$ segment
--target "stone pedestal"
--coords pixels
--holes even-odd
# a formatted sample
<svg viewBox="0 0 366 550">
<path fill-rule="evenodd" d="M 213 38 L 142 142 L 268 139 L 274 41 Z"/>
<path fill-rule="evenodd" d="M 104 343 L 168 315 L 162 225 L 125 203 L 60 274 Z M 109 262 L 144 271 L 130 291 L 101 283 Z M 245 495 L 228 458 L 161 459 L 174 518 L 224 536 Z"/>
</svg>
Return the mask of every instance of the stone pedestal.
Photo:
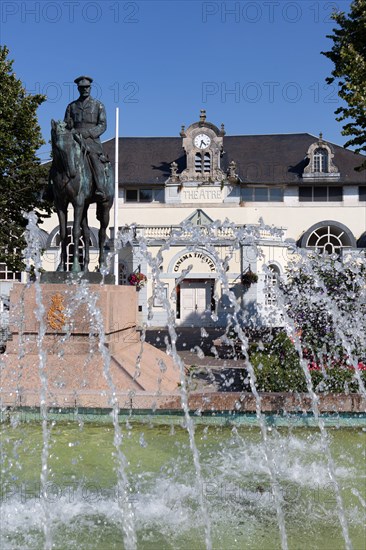
<svg viewBox="0 0 366 550">
<path fill-rule="evenodd" d="M 113 285 L 115 281 L 115 278 L 113 274 L 108 274 L 103 277 L 102 273 L 98 272 L 84 272 L 76 273 L 68 272 L 48 271 L 41 274 L 41 283 L 54 284 L 66 284 L 77 283 L 83 281 L 85 281 L 91 284 L 99 284 L 103 283 L 109 285 Z"/>
<path fill-rule="evenodd" d="M 109 407 L 112 393 L 147 392 L 152 396 L 163 392 L 174 393 L 178 391 L 179 373 L 171 358 L 161 351 L 146 343 L 142 343 L 136 330 L 137 302 L 136 288 L 129 286 L 71 284 L 14 285 L 10 298 L 10 325 L 12 340 L 8 342 L 6 354 L 2 356 L 1 381 L 2 403 L 8 405 L 39 406 L 43 378 L 47 390 L 45 399 L 50 406 L 68 407 L 72 406 Z"/>
</svg>

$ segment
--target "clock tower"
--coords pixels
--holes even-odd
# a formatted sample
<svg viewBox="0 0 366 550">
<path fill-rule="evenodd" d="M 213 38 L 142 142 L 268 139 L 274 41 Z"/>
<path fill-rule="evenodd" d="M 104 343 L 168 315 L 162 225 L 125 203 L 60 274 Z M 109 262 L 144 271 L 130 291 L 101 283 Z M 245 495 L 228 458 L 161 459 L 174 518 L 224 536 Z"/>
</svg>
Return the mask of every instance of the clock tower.
<svg viewBox="0 0 366 550">
<path fill-rule="evenodd" d="M 220 131 L 214 124 L 206 121 L 206 110 L 201 110 L 199 121 L 190 125 L 186 130 L 183 125 L 180 134 L 183 140 L 182 144 L 186 154 L 187 160 L 187 167 L 179 176 L 180 181 L 195 181 L 203 183 L 211 183 L 222 182 L 226 177 L 220 167 L 220 159 L 223 152 L 223 137 L 225 134 L 224 126 L 222 123 Z"/>
</svg>

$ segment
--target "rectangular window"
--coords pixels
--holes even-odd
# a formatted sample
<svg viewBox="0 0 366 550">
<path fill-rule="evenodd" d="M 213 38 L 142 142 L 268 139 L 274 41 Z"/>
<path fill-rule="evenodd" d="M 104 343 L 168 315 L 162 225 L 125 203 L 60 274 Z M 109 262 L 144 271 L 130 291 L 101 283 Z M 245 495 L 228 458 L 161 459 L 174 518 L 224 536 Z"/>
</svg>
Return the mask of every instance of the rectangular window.
<svg viewBox="0 0 366 550">
<path fill-rule="evenodd" d="M 312 187 L 300 187 L 299 190 L 299 201 L 302 202 L 307 202 L 312 201 Z"/>
<path fill-rule="evenodd" d="M 327 200 L 327 188 L 325 187 L 314 187 L 313 190 L 313 201 L 318 202 L 326 202 Z"/>
<path fill-rule="evenodd" d="M 241 200 L 245 202 L 283 202 L 284 193 L 282 188 L 262 187 L 246 187 L 241 189 Z"/>
<path fill-rule="evenodd" d="M 142 202 L 146 203 L 155 202 L 159 202 L 163 203 L 165 195 L 163 188 L 151 188 L 147 189 L 126 189 L 125 198 L 126 196 L 126 202 Z"/>
<path fill-rule="evenodd" d="M 154 200 L 155 202 L 159 202 L 164 203 L 165 196 L 165 192 L 164 189 L 154 189 Z"/>
<path fill-rule="evenodd" d="M 21 274 L 20 272 L 16 272 L 10 271 L 4 263 L 0 263 L 0 280 L 7 281 L 11 281 L 16 280 L 20 281 L 21 279 Z"/>
<path fill-rule="evenodd" d="M 127 189 L 126 192 L 126 202 L 137 202 L 138 200 L 138 191 L 135 189 Z"/>
<path fill-rule="evenodd" d="M 254 188 L 254 201 L 257 202 L 267 202 L 269 197 L 269 190 L 266 188 Z"/>
<path fill-rule="evenodd" d="M 243 188 L 241 191 L 242 200 L 246 202 L 254 201 L 253 200 L 253 188 Z"/>
<path fill-rule="evenodd" d="M 341 202 L 343 199 L 343 191 L 342 187 L 338 186 L 334 187 L 330 186 L 310 186 L 306 187 L 299 187 L 299 202 Z"/>
<path fill-rule="evenodd" d="M 359 201 L 366 201 L 366 186 L 359 186 Z"/>
<path fill-rule="evenodd" d="M 284 193 L 283 189 L 279 188 L 271 188 L 269 189 L 270 197 L 270 201 L 273 202 L 283 202 L 284 194 Z"/>
<path fill-rule="evenodd" d="M 153 200 L 153 193 L 152 189 L 140 189 L 139 192 L 139 202 L 152 202 Z"/>
<path fill-rule="evenodd" d="M 328 200 L 330 201 L 341 202 L 343 199 L 343 191 L 342 187 L 337 187 L 329 187 L 328 190 L 328 196 L 329 196 Z"/>
</svg>

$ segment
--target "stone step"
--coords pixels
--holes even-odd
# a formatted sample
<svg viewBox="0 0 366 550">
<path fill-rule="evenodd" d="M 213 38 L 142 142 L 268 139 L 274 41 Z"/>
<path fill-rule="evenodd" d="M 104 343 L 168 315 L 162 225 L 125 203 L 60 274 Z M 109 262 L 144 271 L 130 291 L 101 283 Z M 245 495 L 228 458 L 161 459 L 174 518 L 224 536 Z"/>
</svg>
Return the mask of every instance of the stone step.
<svg viewBox="0 0 366 550">
<path fill-rule="evenodd" d="M 178 336 L 176 346 L 178 351 L 189 351 L 197 347 L 201 349 L 203 353 L 212 355 L 211 349 L 213 345 L 213 341 L 223 335 L 225 331 L 223 328 L 214 328 L 210 327 L 206 328 L 193 328 L 179 327 L 175 329 Z M 170 342 L 169 332 L 165 327 L 160 329 L 150 329 L 146 331 L 146 336 L 145 338 L 147 342 L 159 348 L 164 349 L 166 348 L 165 340 L 167 337 Z"/>
</svg>

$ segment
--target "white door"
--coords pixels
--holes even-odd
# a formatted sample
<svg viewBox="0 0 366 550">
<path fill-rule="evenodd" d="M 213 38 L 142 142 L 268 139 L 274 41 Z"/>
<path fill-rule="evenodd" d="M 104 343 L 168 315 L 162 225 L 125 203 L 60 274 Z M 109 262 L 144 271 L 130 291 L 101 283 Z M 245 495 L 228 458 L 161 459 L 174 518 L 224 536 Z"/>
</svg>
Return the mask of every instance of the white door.
<svg viewBox="0 0 366 550">
<path fill-rule="evenodd" d="M 202 326 L 209 325 L 211 321 L 210 317 L 211 291 L 211 282 L 206 283 L 184 282 L 181 285 L 181 323 L 185 324 Z"/>
</svg>

